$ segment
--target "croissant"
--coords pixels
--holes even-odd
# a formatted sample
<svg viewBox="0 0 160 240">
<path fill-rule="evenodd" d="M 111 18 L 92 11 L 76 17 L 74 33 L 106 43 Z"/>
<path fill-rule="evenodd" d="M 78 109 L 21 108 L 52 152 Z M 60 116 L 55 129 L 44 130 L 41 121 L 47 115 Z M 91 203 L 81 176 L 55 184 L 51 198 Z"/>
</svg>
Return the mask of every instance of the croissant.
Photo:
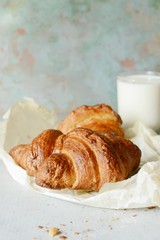
<svg viewBox="0 0 160 240">
<path fill-rule="evenodd" d="M 121 125 L 122 123 L 121 117 L 113 110 L 110 106 L 103 103 L 104 104 L 98 104 L 93 106 L 89 106 L 83 105 L 70 112 L 64 120 L 60 124 L 58 128 L 61 131 L 65 134 L 74 129 L 78 127 L 82 127 L 91 129 L 100 133 L 104 135 L 109 133 L 117 135 L 124 137 L 124 131 Z"/>
<path fill-rule="evenodd" d="M 129 140 L 122 137 L 124 133 L 121 127 L 121 119 L 109 106 L 102 104 L 92 107 L 82 106 L 68 116 L 61 124 L 58 130 L 50 129 L 44 131 L 34 139 L 31 144 L 25 145 L 19 145 L 10 150 L 10 154 L 18 165 L 25 169 L 29 175 L 34 176 L 37 184 L 43 187 L 46 187 L 54 189 L 61 189 L 65 188 L 74 189 L 78 189 L 94 191 L 99 191 L 103 184 L 107 182 L 114 182 L 123 180 L 129 177 L 134 170 L 138 168 L 140 162 L 141 152 L 139 148 Z M 100 126 L 100 122 L 102 122 L 102 129 Z M 80 120 L 78 123 L 78 117 L 79 116 Z M 88 129 L 89 125 L 92 129 Z"/>
</svg>

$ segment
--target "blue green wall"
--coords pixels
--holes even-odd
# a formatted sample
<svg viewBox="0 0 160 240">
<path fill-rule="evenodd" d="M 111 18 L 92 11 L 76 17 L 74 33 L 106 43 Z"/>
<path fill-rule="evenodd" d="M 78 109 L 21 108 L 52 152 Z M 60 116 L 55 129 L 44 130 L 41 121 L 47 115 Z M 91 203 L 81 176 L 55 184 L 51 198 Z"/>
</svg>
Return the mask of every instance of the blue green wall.
<svg viewBox="0 0 160 240">
<path fill-rule="evenodd" d="M 5 0 L 1 0 L 0 5 L 0 58 L 1 62 L 0 69 L 0 84 L 4 89 L 0 97 L 1 101 L 8 92 L 10 92 L 10 96 L 5 103 L 7 107 L 13 102 L 20 99 L 24 96 L 34 97 L 38 102 L 53 107 L 59 112 L 64 112 L 78 105 L 105 102 L 116 108 L 116 77 L 121 72 L 133 70 L 149 70 L 160 71 L 160 0 L 131 1 L 123 0 L 38 0 L 17 0 L 11 1 Z"/>
</svg>

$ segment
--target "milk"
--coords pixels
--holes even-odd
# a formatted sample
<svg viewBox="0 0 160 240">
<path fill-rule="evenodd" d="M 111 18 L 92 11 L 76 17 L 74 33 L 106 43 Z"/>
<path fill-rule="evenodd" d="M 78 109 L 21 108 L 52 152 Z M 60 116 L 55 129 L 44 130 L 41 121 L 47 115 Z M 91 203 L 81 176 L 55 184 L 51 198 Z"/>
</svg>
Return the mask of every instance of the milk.
<svg viewBox="0 0 160 240">
<path fill-rule="evenodd" d="M 135 122 L 140 121 L 147 126 L 152 128 L 152 129 L 156 130 L 160 128 L 160 77 L 159 73 L 155 74 L 151 72 L 148 72 L 144 74 L 139 74 L 123 75 L 119 76 L 117 82 L 117 94 L 118 112 L 123 120 L 124 127 L 132 126 Z"/>
</svg>

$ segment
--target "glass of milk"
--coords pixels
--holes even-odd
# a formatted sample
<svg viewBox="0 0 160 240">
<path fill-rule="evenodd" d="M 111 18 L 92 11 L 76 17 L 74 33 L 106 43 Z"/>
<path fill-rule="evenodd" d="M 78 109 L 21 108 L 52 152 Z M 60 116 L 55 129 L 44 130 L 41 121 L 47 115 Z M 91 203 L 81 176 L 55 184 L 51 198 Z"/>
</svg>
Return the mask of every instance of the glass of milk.
<svg viewBox="0 0 160 240">
<path fill-rule="evenodd" d="M 157 131 L 160 127 L 160 73 L 148 71 L 146 72 L 135 72 L 124 74 L 119 74 L 117 81 L 117 96 L 118 112 L 122 119 L 124 127 L 132 126 L 135 122 L 140 121 L 147 126 Z"/>
</svg>

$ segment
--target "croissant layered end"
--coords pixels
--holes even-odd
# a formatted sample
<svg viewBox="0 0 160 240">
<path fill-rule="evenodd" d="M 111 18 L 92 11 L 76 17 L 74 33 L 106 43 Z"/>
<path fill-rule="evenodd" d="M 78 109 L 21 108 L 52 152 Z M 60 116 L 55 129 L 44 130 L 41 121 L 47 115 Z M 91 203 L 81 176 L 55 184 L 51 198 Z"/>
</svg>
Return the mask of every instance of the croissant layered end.
<svg viewBox="0 0 160 240">
<path fill-rule="evenodd" d="M 34 176 L 37 171 L 39 167 L 39 166 L 44 159 L 50 156 L 56 143 L 57 138 L 62 134 L 59 130 L 55 130 L 49 129 L 44 131 L 35 138 L 33 140 L 31 144 L 23 144 L 16 146 L 11 149 L 9 153 L 15 161 L 19 166 L 26 170 L 29 175 Z"/>
<path fill-rule="evenodd" d="M 36 178 L 36 183 L 41 186 L 53 189 L 59 189 L 68 188 L 72 188 L 72 186 L 75 180 L 74 170 L 73 170 L 72 166 L 70 166 L 67 156 L 66 156 L 63 154 L 52 154 L 51 156 L 44 160 L 44 161 L 40 166 L 35 176 Z"/>
<path fill-rule="evenodd" d="M 33 158 L 32 156 L 31 149 L 31 145 L 23 144 L 16 146 L 11 149 L 9 153 L 18 165 L 24 169 L 28 168 L 27 167 L 27 159 L 31 159 Z"/>
</svg>

